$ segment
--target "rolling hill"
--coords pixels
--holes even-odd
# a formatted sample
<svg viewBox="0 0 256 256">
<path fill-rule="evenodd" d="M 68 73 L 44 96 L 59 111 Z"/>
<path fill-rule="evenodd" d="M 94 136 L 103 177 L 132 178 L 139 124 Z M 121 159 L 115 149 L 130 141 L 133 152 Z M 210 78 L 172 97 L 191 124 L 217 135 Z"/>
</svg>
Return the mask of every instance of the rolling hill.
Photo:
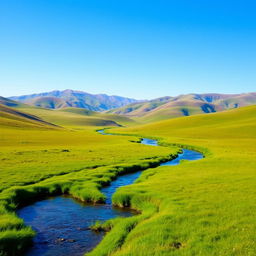
<svg viewBox="0 0 256 256">
<path fill-rule="evenodd" d="M 230 139 L 234 138 L 239 137 L 239 139 L 246 138 L 255 137 L 256 125 L 256 118 L 255 113 L 256 109 L 256 105 L 249 106 L 233 109 L 228 110 L 217 113 L 213 113 L 212 115 L 206 115 L 202 114 L 193 116 L 188 116 L 166 120 L 156 122 L 147 124 L 143 124 L 126 129 L 125 131 L 131 131 L 135 133 L 144 133 L 148 135 L 156 134 L 160 133 L 161 136 L 174 137 L 179 136 L 183 138 L 188 137 L 194 140 L 208 137 L 219 140 L 224 139 L 227 135 Z"/>
<path fill-rule="evenodd" d="M 53 128 L 57 128 L 57 126 L 42 119 L 34 115 L 29 114 L 29 113 L 14 109 L 14 108 L 10 107 L 0 104 L 0 127 L 4 127 L 9 128 L 13 127 L 18 128 L 47 128 L 45 129 Z"/>
<path fill-rule="evenodd" d="M 136 102 L 136 100 L 134 99 L 117 96 L 109 96 L 105 94 L 97 94 L 95 95 L 80 91 L 68 90 L 60 91 L 56 91 L 27 95 L 10 97 L 11 100 L 13 100 L 28 104 L 33 106 L 46 108 L 53 109 L 58 109 L 68 107 L 74 107 L 83 108 L 94 111 L 103 111 L 124 106 L 131 103 Z"/>
<path fill-rule="evenodd" d="M 248 93 L 244 94 L 194 94 L 182 95 L 175 97 L 164 97 L 156 99 L 150 101 L 134 103 L 128 105 L 121 108 L 116 109 L 108 111 L 107 113 L 111 113 L 124 115 L 135 119 L 139 121 L 145 122 L 149 122 L 184 116 L 188 116 L 198 114 L 217 112 L 229 109 L 236 108 L 249 105 L 256 104 L 256 93 Z"/>
<path fill-rule="evenodd" d="M 113 114 L 109 114 L 97 112 L 81 108 L 73 108 L 71 107 L 59 109 L 54 110 L 45 108 L 35 107 L 22 103 L 17 102 L 0 96 L 0 105 L 3 113 L 7 112 L 7 109 L 13 116 L 15 112 L 15 118 L 20 120 L 20 118 L 25 116 L 31 120 L 28 121 L 35 120 L 39 120 L 38 121 L 64 127 L 80 128 L 88 126 L 109 126 L 114 127 L 133 124 L 136 122 L 127 117 Z M 6 116 L 8 114 L 2 114 L 0 117 Z"/>
<path fill-rule="evenodd" d="M 146 170 L 134 184 L 119 188 L 113 197 L 112 201 L 119 206 L 124 206 L 130 203 L 131 207 L 140 210 L 147 220 L 143 219 L 124 235 L 125 231 L 117 238 L 119 229 L 115 226 L 108 234 L 101 244 L 88 255 L 93 256 L 110 254 L 115 256 L 134 255 L 147 256 L 148 254 L 162 256 L 207 255 L 256 255 L 255 239 L 256 221 L 256 186 L 256 147 L 256 105 L 252 105 L 211 114 L 207 115 L 203 114 L 199 115 L 181 117 L 128 128 L 119 128 L 114 130 L 115 133 L 137 135 L 146 138 L 152 137 L 157 138 L 166 146 L 175 145 L 182 145 L 186 148 L 197 150 L 205 154 L 205 158 L 198 161 L 184 161 L 180 165 L 160 167 Z M 148 217 L 150 209 L 155 209 L 155 213 Z M 122 237 L 123 242 L 121 247 L 118 243 Z M 124 221 L 120 223 L 119 228 L 124 227 Z M 120 249 L 115 250 L 117 243 Z M 114 246 L 112 241 L 118 241 Z"/>
<path fill-rule="evenodd" d="M 112 114 L 100 113 L 80 108 L 66 108 L 55 110 L 33 107 L 1 97 L 0 114 L 0 128 L 7 119 L 25 129 L 0 129 L 1 165 L 0 179 L 1 185 L 1 213 L 0 246 L 3 252 L 8 251 L 7 255 L 19 255 L 18 251 L 25 248 L 36 234 L 15 215 L 17 208 L 25 203 L 61 193 L 67 193 L 81 200 L 96 200 L 103 197 L 98 189 L 124 170 L 133 170 L 141 166 L 147 166 L 150 161 L 156 161 L 177 153 L 177 145 L 203 152 L 206 158 L 196 161 L 184 161 L 179 165 L 145 169 L 135 183 L 118 189 L 112 199 L 113 204 L 138 210 L 140 214 L 127 218 L 119 218 L 98 224 L 100 228 L 108 231 L 102 241 L 93 251 L 89 252 L 89 256 L 110 255 L 120 256 L 129 255 L 156 255 L 160 256 L 171 255 L 177 256 L 188 255 L 255 255 L 255 220 L 256 216 L 255 177 L 256 155 L 255 156 L 256 128 L 255 105 L 238 108 L 234 105 L 237 101 L 229 98 L 221 99 L 204 99 L 209 105 L 220 100 L 224 105 L 230 104 L 233 109 L 207 115 L 203 114 L 170 119 L 148 124 L 141 124 L 125 128 L 114 128 L 113 133 L 136 135 L 140 137 L 160 139 L 161 147 L 148 146 L 137 143 L 131 143 L 131 136 L 103 136 L 96 133 L 94 127 L 85 128 L 90 119 L 102 119 L 131 122 L 129 118 Z M 66 126 L 84 127 L 82 129 L 50 129 L 46 131 L 27 129 L 38 124 L 46 125 L 42 119 Z M 157 108 L 169 103 L 168 97 L 159 99 Z M 248 95 L 239 100 L 247 103 L 252 99 Z M 191 99 L 184 96 L 183 101 Z"/>
</svg>

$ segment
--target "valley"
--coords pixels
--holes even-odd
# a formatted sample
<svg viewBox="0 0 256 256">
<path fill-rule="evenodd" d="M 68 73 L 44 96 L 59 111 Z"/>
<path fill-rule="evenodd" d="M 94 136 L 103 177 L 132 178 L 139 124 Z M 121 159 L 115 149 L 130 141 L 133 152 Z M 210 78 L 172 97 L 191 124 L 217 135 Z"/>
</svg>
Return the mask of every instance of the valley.
<svg viewBox="0 0 256 256">
<path fill-rule="evenodd" d="M 0 0 L 0 25 L 1 29 L 0 54 L 0 256 L 256 256 L 256 47 L 256 1 L 146 1 L 20 0 Z"/>
<path fill-rule="evenodd" d="M 156 122 L 147 122 L 118 114 L 96 112 L 79 108 L 47 109 L 31 106 L 1 97 L 0 114 L 1 147 L 0 200 L 0 250 L 3 255 L 24 254 L 36 235 L 35 231 L 16 215 L 16 211 L 52 196 L 68 195 L 84 204 L 101 204 L 108 200 L 101 189 L 108 185 L 120 175 L 140 170 L 142 175 L 132 184 L 118 188 L 112 197 L 112 203 L 121 209 L 129 207 L 141 213 L 133 217 L 109 219 L 105 222 L 95 222 L 91 229 L 108 231 L 103 239 L 88 255 L 148 255 L 147 250 L 152 255 L 252 255 L 256 253 L 254 244 L 255 230 L 255 169 L 256 165 L 255 136 L 256 132 L 255 105 L 247 106 L 214 113 L 180 117 Z M 180 152 L 181 148 L 199 151 L 206 157 L 198 161 L 191 161 L 182 160 L 180 165 L 172 166 L 156 166 L 173 158 Z M 150 146 L 140 143 L 141 138 L 158 139 L 160 147 Z M 96 132 L 102 128 L 108 128 L 107 133 L 120 136 L 109 135 L 105 136 Z M 82 256 L 86 249 L 78 253 Z"/>
</svg>

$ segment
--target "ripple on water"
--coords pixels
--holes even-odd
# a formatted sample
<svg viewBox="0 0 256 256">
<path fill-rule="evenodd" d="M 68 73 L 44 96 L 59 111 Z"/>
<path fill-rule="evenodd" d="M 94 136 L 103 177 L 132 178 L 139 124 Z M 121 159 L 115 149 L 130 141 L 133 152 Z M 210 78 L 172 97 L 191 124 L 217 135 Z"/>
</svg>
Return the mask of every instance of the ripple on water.
<svg viewBox="0 0 256 256">
<path fill-rule="evenodd" d="M 140 176 L 141 171 L 120 176 L 109 185 L 101 190 L 107 197 L 106 204 L 94 205 L 85 204 L 77 201 L 69 197 L 60 196 L 40 201 L 32 205 L 20 209 L 17 213 L 20 218 L 24 219 L 25 223 L 33 228 L 37 233 L 34 239 L 34 243 L 26 255 L 31 256 L 50 256 L 55 255 L 62 256 L 66 255 L 79 256 L 93 249 L 103 238 L 105 232 L 93 232 L 88 228 L 98 220 L 103 221 L 114 218 L 118 216 L 127 217 L 134 215 L 136 213 L 128 209 L 113 208 L 111 204 L 111 197 L 118 187 L 131 184 Z M 161 166 L 174 165 L 179 164 L 181 159 L 188 160 L 197 160 L 203 158 L 202 154 L 191 150 L 184 149 L 182 153 L 175 159 L 161 164 Z M 141 143 L 147 145 L 154 146 L 158 146 L 157 141 L 149 139 L 142 139 Z M 100 133 L 106 135 L 102 129 Z"/>
</svg>

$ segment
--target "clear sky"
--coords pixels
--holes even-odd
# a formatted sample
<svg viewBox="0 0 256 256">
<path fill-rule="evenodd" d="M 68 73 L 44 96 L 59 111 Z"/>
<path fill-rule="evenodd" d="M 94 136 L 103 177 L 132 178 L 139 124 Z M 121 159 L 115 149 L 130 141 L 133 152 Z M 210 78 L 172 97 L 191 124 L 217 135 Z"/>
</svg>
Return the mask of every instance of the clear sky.
<svg viewBox="0 0 256 256">
<path fill-rule="evenodd" d="M 168 95 L 172 96 L 195 92 L 199 93 L 208 92 L 233 93 L 256 91 L 256 1 L 198 0 L 92 0 L 0 0 L 0 95 L 5 96 L 26 94 L 46 91 L 67 89 L 82 90 L 91 93 L 103 93 L 145 99 Z"/>
</svg>

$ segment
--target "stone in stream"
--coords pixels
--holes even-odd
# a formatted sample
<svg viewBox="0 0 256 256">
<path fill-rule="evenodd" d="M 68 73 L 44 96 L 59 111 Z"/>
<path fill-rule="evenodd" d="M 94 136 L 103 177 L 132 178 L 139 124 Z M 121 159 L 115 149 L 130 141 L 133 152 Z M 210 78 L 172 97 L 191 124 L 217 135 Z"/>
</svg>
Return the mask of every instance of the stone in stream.
<svg viewBox="0 0 256 256">
<path fill-rule="evenodd" d="M 59 238 L 55 241 L 58 243 L 62 242 L 66 242 L 73 243 L 77 241 L 74 239 L 67 239 L 63 238 Z"/>
<path fill-rule="evenodd" d="M 54 242 L 58 242 L 57 243 L 66 241 L 66 239 L 64 238 L 59 238 Z"/>
</svg>

